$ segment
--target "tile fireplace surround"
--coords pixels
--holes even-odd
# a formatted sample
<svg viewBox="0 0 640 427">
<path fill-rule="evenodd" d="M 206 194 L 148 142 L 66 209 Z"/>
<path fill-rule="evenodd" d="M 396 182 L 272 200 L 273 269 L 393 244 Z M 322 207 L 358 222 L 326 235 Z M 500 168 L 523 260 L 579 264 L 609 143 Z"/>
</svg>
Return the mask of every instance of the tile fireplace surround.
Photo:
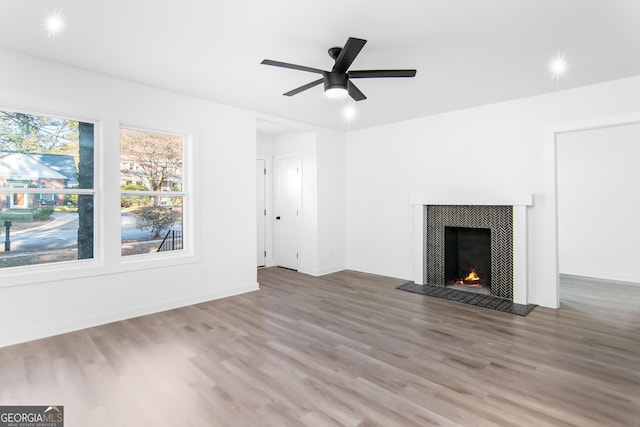
<svg viewBox="0 0 640 427">
<path fill-rule="evenodd" d="M 533 194 L 502 195 L 498 196 L 466 195 L 432 195 L 418 195 L 410 197 L 410 203 L 414 208 L 414 282 L 418 284 L 426 284 L 426 252 L 427 248 L 425 224 L 425 212 L 426 206 L 511 206 L 513 210 L 513 303 L 528 305 L 527 268 L 527 207 L 533 206 Z"/>
</svg>

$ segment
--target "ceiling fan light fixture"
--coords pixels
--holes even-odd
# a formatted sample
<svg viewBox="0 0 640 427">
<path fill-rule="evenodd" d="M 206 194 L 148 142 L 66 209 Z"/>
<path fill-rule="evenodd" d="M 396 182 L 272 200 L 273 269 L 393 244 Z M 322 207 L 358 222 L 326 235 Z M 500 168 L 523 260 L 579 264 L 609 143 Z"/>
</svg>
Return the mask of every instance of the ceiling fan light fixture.
<svg viewBox="0 0 640 427">
<path fill-rule="evenodd" d="M 348 97 L 348 76 L 346 73 L 330 72 L 325 73 L 324 83 L 325 95 L 331 99 L 343 99 Z"/>
<path fill-rule="evenodd" d="M 348 92 L 346 88 L 345 87 L 337 86 L 333 86 L 335 87 L 330 87 L 325 89 L 325 94 L 327 98 L 332 99 L 344 99 L 348 97 Z"/>
</svg>

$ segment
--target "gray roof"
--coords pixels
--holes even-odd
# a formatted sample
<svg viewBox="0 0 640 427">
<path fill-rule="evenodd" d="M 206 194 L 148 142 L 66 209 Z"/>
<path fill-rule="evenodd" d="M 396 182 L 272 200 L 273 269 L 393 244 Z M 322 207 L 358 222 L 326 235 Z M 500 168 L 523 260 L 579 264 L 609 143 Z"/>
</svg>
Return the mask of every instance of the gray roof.
<svg viewBox="0 0 640 427">
<path fill-rule="evenodd" d="M 74 157 L 70 155 L 39 153 L 25 153 L 34 159 L 44 164 L 54 170 L 66 176 L 71 181 L 77 181 L 77 172 L 76 163 Z"/>
<path fill-rule="evenodd" d="M 0 175 L 16 177 L 30 178 L 34 177 L 60 179 L 65 179 L 71 182 L 78 182 L 76 177 L 77 171 L 74 156 L 58 154 L 30 153 L 17 153 L 0 153 Z M 20 162 L 15 162 L 16 158 L 20 158 Z"/>
</svg>

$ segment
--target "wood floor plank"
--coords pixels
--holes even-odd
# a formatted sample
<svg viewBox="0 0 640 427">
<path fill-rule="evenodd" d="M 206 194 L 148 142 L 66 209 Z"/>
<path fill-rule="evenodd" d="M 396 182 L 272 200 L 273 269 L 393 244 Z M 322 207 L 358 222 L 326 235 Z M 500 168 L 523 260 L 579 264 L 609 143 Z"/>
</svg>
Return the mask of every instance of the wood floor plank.
<svg viewBox="0 0 640 427">
<path fill-rule="evenodd" d="M 552 310 L 539 307 L 522 317 L 396 290 L 402 280 L 347 270 L 317 278 L 281 268 L 259 269 L 260 291 L 173 310 L 0 349 L 0 405 L 64 404 L 68 426 L 279 426 L 581 426 L 640 426 L 640 286 L 566 278 L 561 281 L 561 309 Z"/>
</svg>

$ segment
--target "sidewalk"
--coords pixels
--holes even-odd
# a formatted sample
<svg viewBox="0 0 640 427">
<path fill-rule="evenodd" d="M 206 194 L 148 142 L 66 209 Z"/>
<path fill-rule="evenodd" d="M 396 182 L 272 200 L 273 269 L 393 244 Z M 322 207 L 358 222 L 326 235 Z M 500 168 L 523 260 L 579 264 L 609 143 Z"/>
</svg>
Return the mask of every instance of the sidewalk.
<svg viewBox="0 0 640 427">
<path fill-rule="evenodd" d="M 77 259 L 77 249 L 61 249 L 59 250 L 33 252 L 12 253 L 0 252 L 0 269 L 5 268 L 50 263 L 68 261 L 72 261 Z"/>
</svg>

